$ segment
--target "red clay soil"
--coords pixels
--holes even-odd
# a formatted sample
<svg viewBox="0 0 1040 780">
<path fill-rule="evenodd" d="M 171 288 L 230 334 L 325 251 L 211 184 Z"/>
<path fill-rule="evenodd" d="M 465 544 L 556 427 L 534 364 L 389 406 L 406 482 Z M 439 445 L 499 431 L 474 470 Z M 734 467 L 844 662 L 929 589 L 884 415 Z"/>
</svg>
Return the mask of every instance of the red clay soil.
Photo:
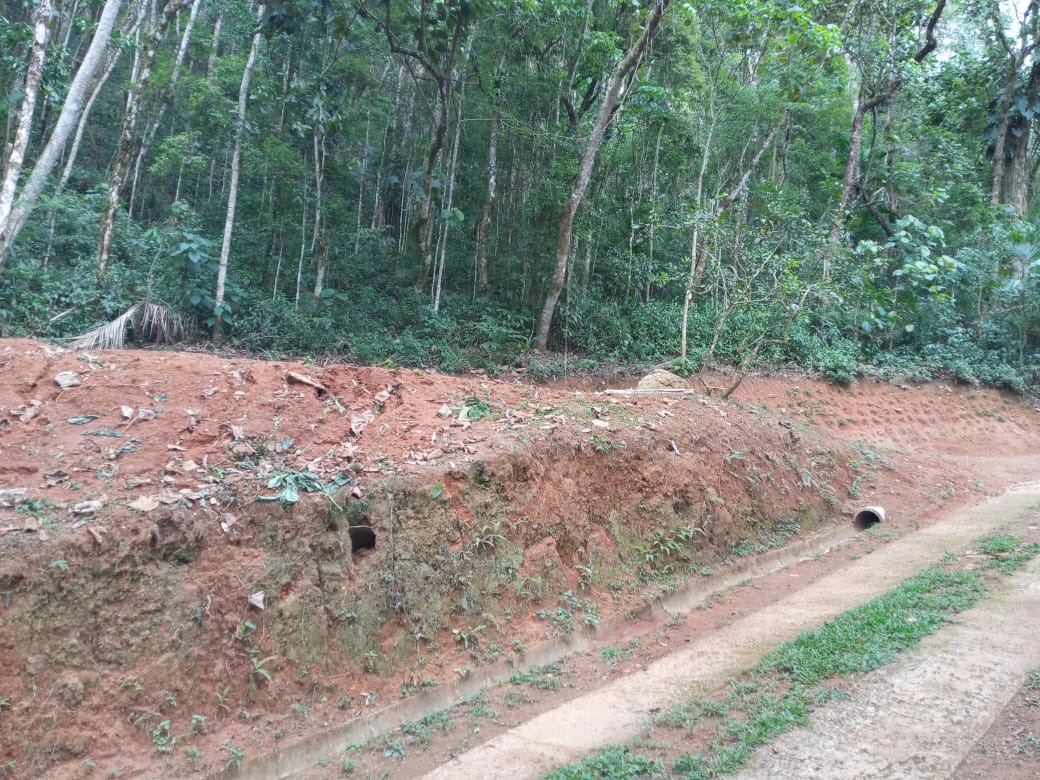
<svg viewBox="0 0 1040 780">
<path fill-rule="evenodd" d="M 71 353 L 29 339 L 0 342 L 0 777 L 78 777 L 92 769 L 172 777 L 233 764 L 237 749 L 253 755 L 454 677 L 459 669 L 493 662 L 513 639 L 529 648 L 543 638 L 562 592 L 582 593 L 572 616 L 612 621 L 641 604 L 662 578 L 780 544 L 788 537 L 867 502 L 884 504 L 893 523 L 907 527 L 941 507 L 1031 476 L 1040 443 L 1040 413 L 1031 405 L 996 391 L 945 385 L 899 386 L 865 381 L 846 389 L 802 377 L 747 378 L 729 403 L 703 395 L 604 395 L 595 386 L 537 387 L 506 380 L 332 364 L 321 366 L 165 351 Z M 302 489 L 325 485 L 334 498 Z M 64 390 L 54 378 L 74 373 Z M 299 502 L 284 489 L 300 486 Z"/>
</svg>

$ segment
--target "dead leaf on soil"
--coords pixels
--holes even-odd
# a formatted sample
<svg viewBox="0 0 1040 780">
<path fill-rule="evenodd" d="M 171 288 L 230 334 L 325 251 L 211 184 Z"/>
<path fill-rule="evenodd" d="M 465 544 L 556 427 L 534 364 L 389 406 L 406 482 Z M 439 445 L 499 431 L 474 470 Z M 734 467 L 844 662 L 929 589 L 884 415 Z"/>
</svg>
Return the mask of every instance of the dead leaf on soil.
<svg viewBox="0 0 1040 780">
<path fill-rule="evenodd" d="M 161 503 L 169 505 L 175 504 L 181 501 L 183 497 L 178 493 L 166 488 L 154 497 Z"/>
<path fill-rule="evenodd" d="M 229 513 L 225 513 L 219 522 L 222 531 L 226 534 L 228 534 L 234 526 L 237 520 L 236 515 Z"/>
<path fill-rule="evenodd" d="M 360 437 L 366 426 L 375 420 L 375 413 L 371 411 L 353 414 L 351 416 L 351 432 L 356 437 Z"/>
<path fill-rule="evenodd" d="M 160 503 L 155 496 L 142 496 L 129 504 L 129 508 L 144 512 L 148 512 L 152 511 L 160 506 Z"/>
<path fill-rule="evenodd" d="M 28 404 L 23 404 L 15 408 L 10 410 L 10 416 L 16 416 L 22 422 L 27 422 L 34 418 L 39 412 L 42 407 L 42 402 L 33 398 Z"/>
<path fill-rule="evenodd" d="M 63 389 L 65 389 L 78 386 L 82 384 L 81 374 L 73 371 L 63 371 L 54 376 L 54 381 Z"/>
<path fill-rule="evenodd" d="M 103 535 L 108 532 L 106 528 L 99 526 L 94 526 L 88 525 L 86 528 L 87 532 L 91 535 L 98 546 L 102 546 L 103 542 Z"/>
<path fill-rule="evenodd" d="M 95 514 L 100 511 L 104 506 L 103 500 L 91 500 L 77 503 L 72 507 L 71 512 L 78 515 L 90 515 Z"/>
</svg>

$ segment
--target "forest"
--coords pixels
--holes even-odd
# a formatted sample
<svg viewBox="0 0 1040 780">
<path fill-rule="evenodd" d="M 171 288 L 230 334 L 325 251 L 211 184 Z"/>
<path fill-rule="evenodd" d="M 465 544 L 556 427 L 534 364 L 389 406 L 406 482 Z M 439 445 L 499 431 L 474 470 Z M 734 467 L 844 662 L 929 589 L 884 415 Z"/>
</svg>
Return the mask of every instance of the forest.
<svg viewBox="0 0 1040 780">
<path fill-rule="evenodd" d="M 681 375 L 709 367 L 799 366 L 845 383 L 862 374 L 922 381 L 938 374 L 1026 392 L 1040 378 L 1040 241 L 1033 201 L 1040 154 L 1032 126 L 1040 100 L 1040 0 L 465 0 L 6 0 L 0 6 L 0 122 L 4 131 L 0 206 L 0 335 L 79 339 L 80 346 L 110 346 L 127 340 L 216 343 L 262 355 L 333 356 L 346 361 L 458 371 L 517 369 L 539 379 L 607 365 L 669 364 Z"/>
</svg>

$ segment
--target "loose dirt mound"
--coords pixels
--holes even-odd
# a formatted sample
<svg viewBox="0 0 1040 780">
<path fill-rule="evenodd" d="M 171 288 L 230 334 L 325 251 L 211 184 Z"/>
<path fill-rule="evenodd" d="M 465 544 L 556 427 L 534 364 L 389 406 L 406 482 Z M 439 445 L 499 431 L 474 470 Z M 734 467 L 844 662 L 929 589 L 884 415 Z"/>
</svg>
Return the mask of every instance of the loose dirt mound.
<svg viewBox="0 0 1040 780">
<path fill-rule="evenodd" d="M 805 380 L 746 380 L 733 404 L 697 395 L 607 395 L 385 369 L 272 363 L 200 354 L 128 351 L 73 355 L 32 341 L 0 341 L 0 664 L 6 671 L 0 691 L 0 765 L 16 776 L 78 776 L 86 766 L 171 776 L 220 767 L 462 674 L 556 635 L 620 616 L 700 569 L 776 546 L 860 502 L 885 504 L 894 524 L 914 522 L 939 502 L 999 487 L 1016 473 L 1013 459 L 997 463 L 943 454 L 1007 454 L 1040 446 L 1040 415 L 999 394 L 934 386 L 907 390 L 868 383 L 843 391 Z M 80 383 L 62 389 L 53 378 L 74 371 Z"/>
</svg>

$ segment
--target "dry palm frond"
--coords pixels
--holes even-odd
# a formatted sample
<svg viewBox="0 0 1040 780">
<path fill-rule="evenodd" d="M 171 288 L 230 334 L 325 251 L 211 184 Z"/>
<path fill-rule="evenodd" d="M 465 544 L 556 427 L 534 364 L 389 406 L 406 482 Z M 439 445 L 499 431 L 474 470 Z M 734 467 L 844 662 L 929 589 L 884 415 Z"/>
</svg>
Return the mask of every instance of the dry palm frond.
<svg viewBox="0 0 1040 780">
<path fill-rule="evenodd" d="M 133 319 L 134 332 L 137 339 L 156 343 L 168 344 L 183 340 L 188 328 L 188 323 L 184 317 L 166 306 L 152 303 L 146 300 L 138 306 L 138 316 Z"/>
<path fill-rule="evenodd" d="M 131 322 L 141 304 L 134 304 L 123 314 L 111 321 L 88 332 L 74 338 L 70 344 L 71 348 L 75 350 L 98 350 L 121 349 L 124 344 L 124 337 L 127 324 Z"/>
<path fill-rule="evenodd" d="M 173 343 L 184 338 L 187 332 L 189 323 L 183 316 L 165 306 L 146 300 L 132 305 L 128 310 L 113 320 L 73 339 L 69 346 L 75 350 L 110 350 L 123 348 L 127 324 L 133 328 L 135 339 L 158 343 Z"/>
</svg>

